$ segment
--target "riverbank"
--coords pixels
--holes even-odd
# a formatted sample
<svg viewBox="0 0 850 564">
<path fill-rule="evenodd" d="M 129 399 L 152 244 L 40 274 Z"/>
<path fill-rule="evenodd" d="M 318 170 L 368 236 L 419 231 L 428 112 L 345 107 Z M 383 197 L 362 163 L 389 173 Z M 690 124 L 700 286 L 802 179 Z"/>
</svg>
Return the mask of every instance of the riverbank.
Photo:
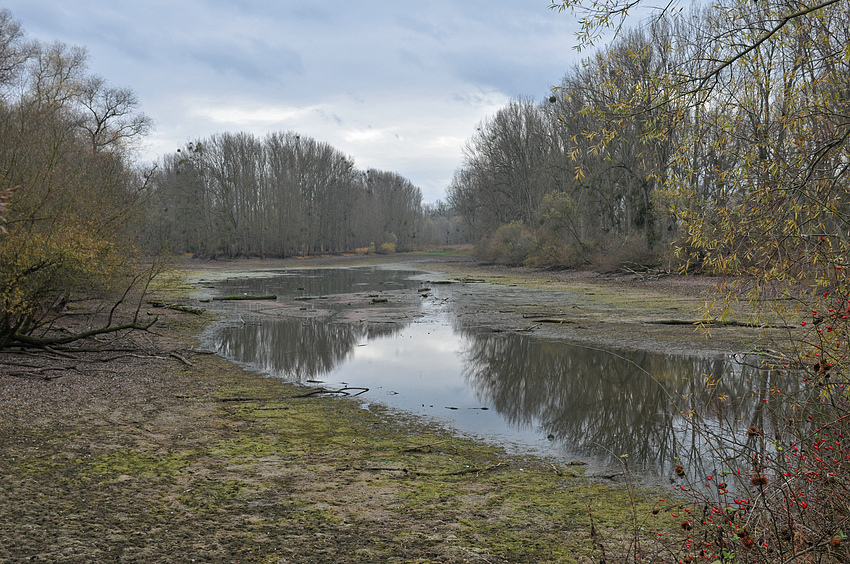
<svg viewBox="0 0 850 564">
<path fill-rule="evenodd" d="M 355 400 L 305 395 L 305 389 L 259 376 L 197 349 L 197 337 L 210 316 L 150 307 L 160 317 L 155 334 L 137 335 L 113 347 L 127 350 L 104 357 L 31 359 L 3 353 L 0 366 L 0 454 L 3 458 L 0 517 L 0 562 L 584 562 L 600 556 L 591 537 L 591 515 L 609 558 L 628 544 L 634 516 L 646 530 L 670 525 L 670 505 L 648 492 L 634 502 L 626 482 L 586 478 L 579 467 L 508 455 L 498 448 L 477 443 L 380 407 L 365 408 Z M 651 314 L 689 320 L 702 297 L 660 284 L 644 287 L 640 281 L 592 280 L 587 274 L 529 273 L 480 266 L 462 256 L 395 256 L 389 260 L 407 261 L 479 289 L 474 279 L 490 280 L 518 288 L 547 286 L 559 294 L 568 286 L 585 288 L 577 308 L 517 301 L 511 308 L 496 306 L 486 292 L 471 291 L 464 307 L 471 323 L 489 323 L 500 330 L 527 330 L 557 338 L 602 338 L 620 325 L 633 335 Z M 370 263 L 375 257 L 185 264 L 195 278 L 224 275 L 237 269 Z M 687 347 L 694 336 L 693 328 L 671 323 L 648 328 L 633 343 L 660 337 L 665 346 Z M 745 342 L 727 336 L 702 349 L 718 351 Z M 55 370 L 47 373 L 19 366 L 47 363 Z"/>
</svg>

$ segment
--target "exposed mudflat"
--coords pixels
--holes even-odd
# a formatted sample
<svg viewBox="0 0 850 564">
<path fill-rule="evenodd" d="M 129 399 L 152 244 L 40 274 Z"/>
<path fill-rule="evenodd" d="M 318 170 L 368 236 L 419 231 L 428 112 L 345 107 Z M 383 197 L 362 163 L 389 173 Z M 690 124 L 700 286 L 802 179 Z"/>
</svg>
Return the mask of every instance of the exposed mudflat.
<svg viewBox="0 0 850 564">
<path fill-rule="evenodd" d="M 366 409 L 353 400 L 304 396 L 304 388 L 261 377 L 197 349 L 197 335 L 209 321 L 209 313 L 201 316 L 150 306 L 145 311 L 161 316 L 154 333 L 95 343 L 103 352 L 65 355 L 44 352 L 34 356 L 9 350 L 0 354 L 0 562 L 587 562 L 601 555 L 590 543 L 590 514 L 610 558 L 623 548 L 636 514 L 640 525 L 663 531 L 669 524 L 669 511 L 650 511 L 659 497 L 639 497 L 634 512 L 623 481 L 584 477 L 581 468 L 504 454 L 500 449 L 466 440 L 377 406 Z M 713 354 L 747 349 L 759 339 L 755 329 L 719 326 L 707 338 L 685 323 L 700 319 L 698 307 L 713 281 L 704 279 L 605 277 L 589 273 L 538 272 L 481 266 L 461 256 L 400 255 L 392 257 L 350 257 L 285 261 L 187 262 L 189 281 L 271 268 L 351 265 L 390 260 L 435 273 L 429 277 L 463 285 L 455 305 L 463 322 L 502 331 L 527 331 L 542 337 L 605 346 Z M 378 323 L 413 314 L 417 296 L 399 292 L 377 308 L 365 302 L 346 314 Z M 163 297 L 197 306 L 185 297 L 194 285 L 162 290 Z M 489 281 L 507 285 L 509 291 L 494 293 Z M 310 315 L 339 315 L 320 308 Z M 290 307 L 290 315 L 305 315 L 301 308 Z"/>
<path fill-rule="evenodd" d="M 404 254 L 379 257 L 358 256 L 289 260 L 191 263 L 189 268 L 201 268 L 190 278 L 211 280 L 287 268 L 391 264 L 399 268 L 417 269 L 433 273 L 433 281 L 451 282 L 457 290 L 450 306 L 463 324 L 501 331 L 518 331 L 549 339 L 560 339 L 591 346 L 670 353 L 709 355 L 749 351 L 766 337 L 765 329 L 747 327 L 747 307 L 738 303 L 739 313 L 722 322 L 698 326 L 706 317 L 701 308 L 711 299 L 711 292 L 723 279 L 700 276 L 646 276 L 639 274 L 604 274 L 581 270 L 557 271 L 484 265 L 465 255 Z M 387 323 L 396 320 L 402 321 L 416 315 L 421 301 L 420 292 L 398 290 L 381 294 L 388 299 L 377 308 L 369 295 L 357 294 L 334 296 L 311 302 L 309 310 L 303 310 L 303 301 L 276 302 L 280 315 L 294 316 L 343 315 L 345 320 Z M 346 312 L 339 314 L 338 304 L 347 304 Z"/>
</svg>

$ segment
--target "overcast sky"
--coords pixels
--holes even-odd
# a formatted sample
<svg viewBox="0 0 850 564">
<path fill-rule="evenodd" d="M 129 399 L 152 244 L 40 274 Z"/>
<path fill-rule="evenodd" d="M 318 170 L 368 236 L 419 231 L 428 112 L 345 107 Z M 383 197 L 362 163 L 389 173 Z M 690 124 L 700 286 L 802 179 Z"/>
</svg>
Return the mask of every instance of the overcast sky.
<svg viewBox="0 0 850 564">
<path fill-rule="evenodd" d="M 573 16 L 548 9 L 549 0 L 310 0 L 0 0 L 32 38 L 87 47 L 90 71 L 106 78 L 112 85 L 132 88 L 157 127 L 148 140 L 145 157 L 152 160 L 193 140 L 226 131 L 247 131 L 263 136 L 266 132 L 291 130 L 328 143 L 353 158 L 359 169 L 374 168 L 398 172 L 421 188 L 426 203 L 445 197 L 445 189 L 461 162 L 463 146 L 479 122 L 518 95 L 544 99 L 579 56 L 573 49 L 577 27 Z"/>
</svg>

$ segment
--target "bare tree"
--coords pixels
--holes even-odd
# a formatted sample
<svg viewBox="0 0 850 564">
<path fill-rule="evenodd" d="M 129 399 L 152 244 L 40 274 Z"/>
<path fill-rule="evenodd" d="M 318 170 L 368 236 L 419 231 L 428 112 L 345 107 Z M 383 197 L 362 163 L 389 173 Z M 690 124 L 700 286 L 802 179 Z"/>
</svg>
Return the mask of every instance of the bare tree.
<svg viewBox="0 0 850 564">
<path fill-rule="evenodd" d="M 106 148 L 112 148 L 148 133 L 152 127 L 152 119 L 138 111 L 139 102 L 134 92 L 128 88 L 110 87 L 102 77 L 94 75 L 86 77 L 79 86 L 79 103 L 81 110 L 79 124 L 89 137 L 92 152 L 98 152 Z"/>
<path fill-rule="evenodd" d="M 85 51 L 60 44 L 22 44 L 20 30 L 5 11 L 0 13 L 0 60 L 5 61 L 6 97 L 0 100 L 0 213 L 3 223 L 0 238 L 0 349 L 8 346 L 31 347 L 65 346 L 92 336 L 150 327 L 139 316 L 139 303 L 126 315 L 119 312 L 137 290 L 143 291 L 158 268 L 142 261 L 135 245 L 133 224 L 144 205 L 143 181 L 137 175 L 123 148 L 132 138 L 117 139 L 98 153 L 80 138 L 77 117 L 85 104 L 78 86 L 87 80 L 85 72 Z M 91 327 L 56 330 L 68 313 L 64 308 L 69 299 L 91 299 L 98 314 Z M 103 120 L 108 128 L 113 122 L 113 116 Z"/>
</svg>

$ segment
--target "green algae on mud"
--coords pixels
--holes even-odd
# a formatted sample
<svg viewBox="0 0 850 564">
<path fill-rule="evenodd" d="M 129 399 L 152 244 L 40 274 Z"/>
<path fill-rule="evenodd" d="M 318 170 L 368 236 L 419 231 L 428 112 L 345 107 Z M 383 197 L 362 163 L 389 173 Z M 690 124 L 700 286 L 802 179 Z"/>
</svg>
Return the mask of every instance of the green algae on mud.
<svg viewBox="0 0 850 564">
<path fill-rule="evenodd" d="M 198 316 L 169 310 L 159 313 L 158 334 L 150 336 L 158 350 L 149 360 L 129 357 L 117 364 L 93 367 L 84 374 L 47 382 L 34 382 L 14 391 L 16 401 L 0 422 L 0 453 L 6 461 L 0 493 L 0 560 L 154 562 L 217 561 L 258 562 L 585 562 L 599 556 L 590 535 L 591 514 L 610 556 L 628 549 L 634 525 L 657 529 L 671 526 L 667 513 L 652 513 L 658 494 L 588 479 L 579 469 L 534 458 L 508 455 L 500 448 L 460 436 L 406 414 L 345 398 L 303 397 L 303 388 L 252 373 L 220 358 L 194 349 L 196 336 L 214 316 L 208 313 Z M 171 351 L 188 360 L 188 364 L 164 354 Z M 11 377 L 0 374 L 0 384 L 9 384 Z"/>
<path fill-rule="evenodd" d="M 648 516 L 655 497 L 648 493 L 634 507 L 626 487 L 591 483 L 572 467 L 556 466 L 541 460 L 508 456 L 498 447 L 451 435 L 448 431 L 378 406 L 365 407 L 352 400 L 336 398 L 296 398 L 301 390 L 273 380 L 264 380 L 249 376 L 223 382 L 214 394 L 218 402 L 227 403 L 228 418 L 249 425 L 236 437 L 224 439 L 211 447 L 207 455 L 222 457 L 232 466 L 254 468 L 253 472 L 287 483 L 293 495 L 288 498 L 297 508 L 299 529 L 355 526 L 370 534 L 386 537 L 380 548 L 372 547 L 360 556 L 379 556 L 392 562 L 403 544 L 406 553 L 423 543 L 429 547 L 422 561 L 463 561 L 463 553 L 494 557 L 508 561 L 583 562 L 595 552 L 588 542 L 590 512 L 616 545 L 635 510 Z M 270 487 L 271 481 L 261 480 L 255 487 Z M 287 470 L 270 470 L 269 465 L 284 466 Z"/>
</svg>

